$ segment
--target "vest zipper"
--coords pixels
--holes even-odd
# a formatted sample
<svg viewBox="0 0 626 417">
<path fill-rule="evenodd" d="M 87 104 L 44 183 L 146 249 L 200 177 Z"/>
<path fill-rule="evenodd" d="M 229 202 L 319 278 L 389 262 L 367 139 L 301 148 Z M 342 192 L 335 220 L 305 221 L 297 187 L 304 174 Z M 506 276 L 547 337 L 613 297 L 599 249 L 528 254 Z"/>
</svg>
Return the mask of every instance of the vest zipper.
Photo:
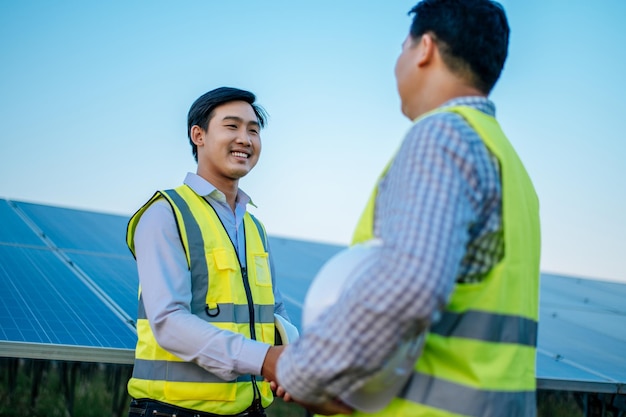
<svg viewBox="0 0 626 417">
<path fill-rule="evenodd" d="M 254 306 L 250 286 L 249 287 L 247 268 L 240 265 L 243 281 L 244 286 L 248 303 L 249 316 L 250 322 L 250 331 L 252 340 L 256 340 L 255 323 Z"/>
<path fill-rule="evenodd" d="M 250 325 L 250 334 L 252 340 L 256 340 L 255 322 L 254 305 L 253 299 L 248 279 L 248 275 L 247 268 L 242 266 L 240 262 L 240 268 L 241 272 L 248 305 Z M 260 390 L 257 384 L 256 375 L 251 375 L 252 384 L 253 392 L 253 401 L 251 406 L 261 403 L 261 397 Z M 244 254 L 245 258 L 247 262 L 247 250 Z M 245 225 L 244 228 L 244 239 L 246 238 L 245 231 Z M 234 248 L 234 243 L 232 242 Z"/>
</svg>

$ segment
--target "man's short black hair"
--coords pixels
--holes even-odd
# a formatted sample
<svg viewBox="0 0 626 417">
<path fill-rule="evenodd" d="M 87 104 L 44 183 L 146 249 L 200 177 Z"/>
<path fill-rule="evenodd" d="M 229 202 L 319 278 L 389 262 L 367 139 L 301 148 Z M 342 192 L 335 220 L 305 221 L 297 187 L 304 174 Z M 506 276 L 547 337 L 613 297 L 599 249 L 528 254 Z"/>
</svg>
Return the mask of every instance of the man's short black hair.
<svg viewBox="0 0 626 417">
<path fill-rule="evenodd" d="M 215 109 L 219 106 L 234 101 L 245 101 L 251 105 L 255 113 L 261 128 L 265 127 L 267 120 L 267 113 L 262 107 L 255 103 L 256 98 L 254 94 L 248 91 L 230 87 L 220 87 L 204 94 L 197 99 L 192 105 L 188 113 L 188 135 L 190 143 L 192 147 L 192 152 L 196 162 L 198 161 L 197 150 L 197 145 L 194 144 L 191 138 L 191 128 L 195 125 L 197 125 L 206 131 Z"/>
<path fill-rule="evenodd" d="M 507 55 L 510 30 L 504 9 L 499 3 L 489 0 L 422 0 L 408 14 L 415 14 L 410 31 L 411 39 L 418 40 L 425 32 L 433 35 L 445 63 L 452 72 L 464 78 L 486 95 L 490 92 L 501 74 Z"/>
</svg>

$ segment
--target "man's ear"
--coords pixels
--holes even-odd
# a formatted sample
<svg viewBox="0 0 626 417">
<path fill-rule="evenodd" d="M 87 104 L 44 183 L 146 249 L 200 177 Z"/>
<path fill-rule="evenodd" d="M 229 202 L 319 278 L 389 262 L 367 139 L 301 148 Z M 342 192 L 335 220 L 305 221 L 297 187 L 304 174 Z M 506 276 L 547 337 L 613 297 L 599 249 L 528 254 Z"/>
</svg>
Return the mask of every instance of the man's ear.
<svg viewBox="0 0 626 417">
<path fill-rule="evenodd" d="M 193 143 L 197 146 L 201 146 L 204 144 L 204 140 L 205 132 L 201 127 L 197 125 L 193 125 L 190 130 L 190 137 Z"/>
<path fill-rule="evenodd" d="M 433 36 L 431 33 L 424 33 L 421 37 L 417 46 L 419 53 L 417 62 L 419 66 L 423 66 L 429 64 L 433 59 L 435 55 L 437 49 L 437 45 Z"/>
</svg>

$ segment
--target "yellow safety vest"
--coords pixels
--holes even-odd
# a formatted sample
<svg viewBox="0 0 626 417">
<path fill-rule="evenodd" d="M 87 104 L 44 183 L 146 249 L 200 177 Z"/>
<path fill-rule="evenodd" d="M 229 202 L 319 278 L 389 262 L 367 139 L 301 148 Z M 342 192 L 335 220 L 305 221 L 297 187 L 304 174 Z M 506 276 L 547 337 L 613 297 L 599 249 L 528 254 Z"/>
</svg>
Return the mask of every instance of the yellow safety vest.
<svg viewBox="0 0 626 417">
<path fill-rule="evenodd" d="M 540 250 L 539 205 L 533 185 L 521 161 L 494 118 L 470 107 L 456 106 L 436 110 L 421 117 L 416 123 L 436 112 L 454 112 L 462 116 L 479 135 L 487 147 L 500 161 L 502 188 L 502 217 L 504 244 L 504 256 L 480 283 L 457 283 L 440 321 L 433 325 L 426 337 L 424 351 L 416 363 L 412 377 L 401 392 L 378 416 L 481 417 L 531 417 L 536 415 L 536 376 L 535 372 Z M 353 244 L 373 238 L 374 213 L 377 191 L 376 187 L 355 231 Z"/>
<path fill-rule="evenodd" d="M 274 345 L 274 298 L 268 258 L 266 234 L 261 223 L 247 212 L 244 217 L 247 268 L 241 267 L 234 246 L 215 211 L 204 199 L 187 186 L 183 185 L 173 190 L 159 191 L 129 220 L 127 235 L 127 244 L 134 256 L 134 233 L 140 218 L 147 208 L 158 199 L 164 198 L 172 207 L 187 259 L 192 285 L 191 313 L 219 328 L 242 334 L 249 338 Z M 249 407 L 255 398 L 255 391 L 259 391 L 263 406 L 268 407 L 274 399 L 269 384 L 260 377 L 251 375 L 242 376 L 232 381 L 224 381 L 193 363 L 185 362 L 160 347 L 155 339 L 145 315 L 140 290 L 137 326 L 138 341 L 136 348 L 133 375 L 128 384 L 128 392 L 134 399 L 147 398 L 189 409 L 218 414 L 237 414 Z"/>
</svg>

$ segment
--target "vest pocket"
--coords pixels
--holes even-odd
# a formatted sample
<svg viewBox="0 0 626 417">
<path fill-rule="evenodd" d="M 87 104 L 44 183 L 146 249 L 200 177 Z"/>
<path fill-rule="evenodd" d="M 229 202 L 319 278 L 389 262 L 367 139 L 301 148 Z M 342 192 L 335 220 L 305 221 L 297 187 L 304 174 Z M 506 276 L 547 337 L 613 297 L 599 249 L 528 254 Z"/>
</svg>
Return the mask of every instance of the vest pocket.
<svg viewBox="0 0 626 417">
<path fill-rule="evenodd" d="M 229 251 L 224 248 L 216 248 L 212 250 L 216 268 L 221 271 L 224 270 L 230 270 L 234 271 L 238 269 L 238 262 L 234 258 L 233 254 Z"/>
<path fill-rule="evenodd" d="M 261 334 L 263 342 L 271 345 L 275 345 L 275 334 L 276 330 L 274 324 L 264 323 L 258 326 L 257 334 Z"/>
<path fill-rule="evenodd" d="M 209 276 L 209 287 L 206 296 L 206 304 L 213 307 L 215 303 L 232 303 L 235 296 L 236 286 L 238 282 L 237 278 L 239 273 L 239 264 L 233 251 L 228 251 L 224 248 L 219 247 L 212 250 L 212 256 L 208 258 L 213 265 L 209 264 L 209 269 L 210 273 L 214 274 L 213 279 Z"/>
<path fill-rule="evenodd" d="M 257 285 L 262 286 L 271 286 L 271 278 L 268 259 L 268 253 L 259 253 L 253 255 L 254 259 L 255 269 L 255 281 Z"/>
</svg>

